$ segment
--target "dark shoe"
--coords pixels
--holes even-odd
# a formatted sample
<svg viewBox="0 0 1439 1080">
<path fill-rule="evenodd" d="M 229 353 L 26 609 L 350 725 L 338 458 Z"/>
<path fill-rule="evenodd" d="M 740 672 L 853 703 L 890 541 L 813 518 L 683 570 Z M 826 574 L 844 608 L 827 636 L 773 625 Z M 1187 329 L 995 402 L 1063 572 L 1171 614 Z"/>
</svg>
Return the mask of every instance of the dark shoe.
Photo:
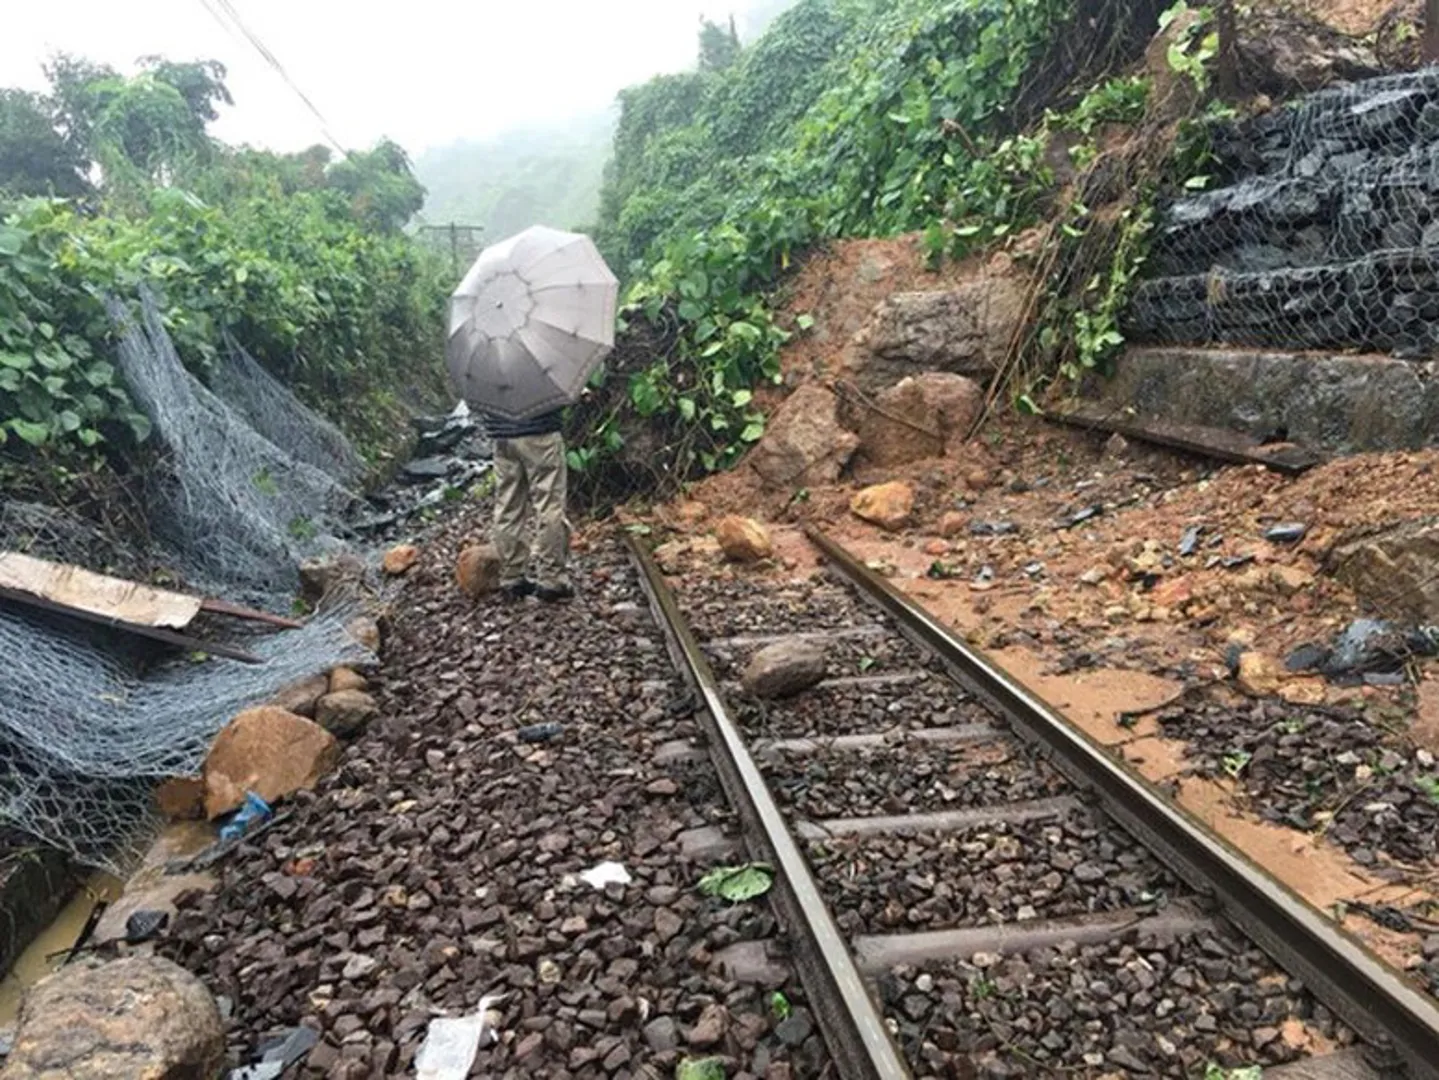
<svg viewBox="0 0 1439 1080">
<path fill-rule="evenodd" d="M 534 582 L 526 580 L 521 581 L 501 587 L 501 593 L 507 599 L 517 601 L 537 593 L 537 587 Z"/>
<path fill-rule="evenodd" d="M 568 584 L 563 584 L 556 586 L 540 586 L 536 588 L 535 593 L 539 600 L 546 603 L 555 603 L 572 599 L 575 594 L 572 586 Z"/>
</svg>

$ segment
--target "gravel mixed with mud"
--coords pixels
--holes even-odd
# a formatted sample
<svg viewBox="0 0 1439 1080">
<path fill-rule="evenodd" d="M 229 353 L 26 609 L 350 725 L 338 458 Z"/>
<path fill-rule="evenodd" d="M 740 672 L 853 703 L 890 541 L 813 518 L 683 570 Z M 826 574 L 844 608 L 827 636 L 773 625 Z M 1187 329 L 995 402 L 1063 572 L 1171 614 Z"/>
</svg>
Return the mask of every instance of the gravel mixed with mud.
<svg viewBox="0 0 1439 1080">
<path fill-rule="evenodd" d="M 1185 741 L 1192 770 L 1202 776 L 1232 780 L 1240 799 L 1265 819 L 1307 832 L 1321 832 L 1363 866 L 1434 872 L 1439 859 L 1439 767 L 1431 753 L 1408 742 L 1355 709 L 1295 705 L 1272 700 L 1249 702 L 1205 700 L 1162 711 L 1157 718 L 1165 735 Z"/>
<path fill-rule="evenodd" d="M 849 938 L 1041 925 L 1048 919 L 1120 917 L 1132 927 L 1108 943 L 1081 946 L 1071 942 L 1006 956 L 982 952 L 960 959 L 891 967 L 876 980 L 886 1018 L 918 1077 L 1108 1075 L 1193 1076 L 1211 1065 L 1226 1068 L 1288 1062 L 1351 1040 L 1351 1034 L 1222 920 L 1184 920 L 1193 909 L 1188 892 L 1150 854 L 1100 815 L 1072 803 L 1042 815 L 876 835 L 812 835 L 803 846 L 841 931 Z M 708 648 L 743 730 L 751 739 L 808 737 L 816 744 L 807 750 L 765 750 L 758 760 L 779 803 L 794 818 L 811 820 L 967 810 L 1077 795 L 1071 784 L 1003 732 L 1003 725 L 824 571 L 805 583 L 778 586 L 733 575 L 698 574 L 672 580 L 700 639 L 721 638 Z M 772 635 L 819 630 L 803 614 L 819 606 L 827 613 L 822 625 L 845 636 L 825 638 L 828 680 L 794 698 L 763 702 L 743 693 L 738 681 L 749 658 Z M 1171 912 L 1181 924 L 1165 938 L 1138 939 L 1143 917 Z M 912 738 L 915 730 L 967 726 L 970 735 L 948 745 Z M 885 734 L 882 744 L 846 751 L 831 741 L 837 736 Z M 857 656 L 884 656 L 858 679 L 848 678 Z M 993 737 L 976 737 L 974 725 L 996 727 Z M 884 682 L 884 669 L 917 677 Z"/>
<path fill-rule="evenodd" d="M 575 566 L 579 599 L 566 606 L 465 602 L 453 584 L 454 557 L 473 521 L 459 520 L 431 539 L 399 603 L 378 677 L 385 720 L 345 751 L 342 765 L 314 794 L 297 800 L 294 816 L 242 848 L 227 865 L 219 892 L 190 899 L 174 929 L 170 951 L 233 1004 L 232 1047 L 241 1061 L 267 1032 L 302 1023 L 323 1033 L 304 1075 L 332 1077 L 407 1076 L 432 1017 L 473 1015 L 488 995 L 498 1040 L 480 1050 L 472 1076 L 671 1078 L 682 1059 L 717 1058 L 729 1077 L 824 1076 L 825 1053 L 784 957 L 772 960 L 766 984 L 735 982 L 721 957 L 738 942 L 779 942 L 777 927 L 764 902 L 731 905 L 695 889 L 703 870 L 680 854 L 682 831 L 729 820 L 709 765 L 688 764 L 665 773 L 651 762 L 657 744 L 698 734 L 686 689 L 671 666 L 632 572 L 617 545 L 607 545 Z M 594 889 L 579 876 L 607 860 L 622 865 L 632 881 Z M 564 730 L 550 741 L 527 744 L 518 729 L 553 722 Z"/>
</svg>

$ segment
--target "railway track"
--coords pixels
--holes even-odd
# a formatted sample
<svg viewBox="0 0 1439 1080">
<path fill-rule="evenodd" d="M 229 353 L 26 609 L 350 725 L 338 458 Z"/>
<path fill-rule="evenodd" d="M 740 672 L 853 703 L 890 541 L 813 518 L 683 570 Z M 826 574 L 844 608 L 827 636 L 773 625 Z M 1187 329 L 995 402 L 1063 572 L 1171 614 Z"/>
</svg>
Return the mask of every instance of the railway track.
<svg viewBox="0 0 1439 1080">
<path fill-rule="evenodd" d="M 630 548 L 671 654 L 700 697 L 708 751 L 740 820 L 748 853 L 776 869 L 775 905 L 788 933 L 796 966 L 840 1076 L 848 1078 L 1062 1076 L 1229 1076 L 1257 1064 L 1274 1076 L 1439 1078 L 1439 1004 L 1202 826 L 826 536 L 810 532 L 832 571 L 830 584 L 790 589 L 696 586 L 677 596 L 639 541 Z M 738 691 L 739 672 L 757 648 L 798 635 L 824 644 L 830 677 L 798 698 L 762 703 Z"/>
</svg>

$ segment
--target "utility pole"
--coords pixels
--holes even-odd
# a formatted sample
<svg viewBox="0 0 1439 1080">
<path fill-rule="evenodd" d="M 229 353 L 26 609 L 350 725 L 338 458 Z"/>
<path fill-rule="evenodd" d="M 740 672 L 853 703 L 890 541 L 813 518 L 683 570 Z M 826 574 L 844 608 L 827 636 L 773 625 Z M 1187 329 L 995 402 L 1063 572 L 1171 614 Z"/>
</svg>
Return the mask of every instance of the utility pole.
<svg viewBox="0 0 1439 1080">
<path fill-rule="evenodd" d="M 459 276 L 458 233 L 457 225 L 452 221 L 449 227 L 453 272 L 457 280 Z"/>
<path fill-rule="evenodd" d="M 1237 44 L 1237 31 L 1235 17 L 1234 0 L 1215 0 L 1214 8 L 1218 34 L 1218 77 L 1220 98 L 1230 103 L 1238 99 L 1239 91 Z M 1432 7 L 1439 6 L 1439 0 L 1425 0 Z"/>
</svg>

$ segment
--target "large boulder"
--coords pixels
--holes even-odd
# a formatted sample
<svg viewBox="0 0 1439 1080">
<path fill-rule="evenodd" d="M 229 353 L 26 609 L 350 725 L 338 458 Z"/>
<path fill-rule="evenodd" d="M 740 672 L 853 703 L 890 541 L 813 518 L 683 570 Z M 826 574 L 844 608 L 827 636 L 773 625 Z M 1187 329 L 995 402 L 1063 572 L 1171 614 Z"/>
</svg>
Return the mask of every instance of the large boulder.
<svg viewBox="0 0 1439 1080">
<path fill-rule="evenodd" d="M 856 400 L 847 406 L 846 417 L 859 435 L 860 451 L 867 460 L 878 465 L 895 465 L 942 455 L 957 450 L 983 407 L 983 392 L 973 379 L 947 372 L 925 372 L 903 379 L 871 400 Z"/>
<path fill-rule="evenodd" d="M 0 1080 L 210 1080 L 220 1074 L 225 1058 L 225 1031 L 216 1003 L 199 979 L 174 963 L 161 958 L 136 956 L 101 964 L 77 963 L 41 982 L 25 997 L 12 1050 L 0 1075 Z"/>
<path fill-rule="evenodd" d="M 1363 606 L 1370 612 L 1401 621 L 1428 625 L 1439 624 L 1439 518 L 1425 518 L 1396 526 L 1381 532 L 1339 543 L 1331 552 L 1330 563 L 1335 577 L 1354 591 Z"/>
<path fill-rule="evenodd" d="M 845 411 L 859 437 L 859 450 L 865 459 L 876 465 L 890 466 L 943 455 L 944 439 L 937 412 L 926 398 L 922 388 L 913 378 L 906 378 L 872 398 L 865 398 L 848 402 Z"/>
<path fill-rule="evenodd" d="M 840 424 L 838 415 L 839 403 L 835 394 L 820 385 L 806 384 L 796 389 L 770 417 L 766 433 L 748 455 L 747 462 L 766 487 L 776 490 L 789 490 L 809 484 L 834 483 L 858 446 L 858 438 Z"/>
<path fill-rule="evenodd" d="M 1240 85 L 1247 91 L 1267 93 L 1277 98 L 1288 98 L 1309 93 L 1330 85 L 1361 80 L 1380 74 L 1383 66 L 1371 45 L 1298 12 L 1255 10 L 1239 18 L 1236 46 Z"/>
<path fill-rule="evenodd" d="M 897 293 L 879 305 L 857 341 L 856 382 L 870 393 L 907 375 L 927 370 L 950 372 L 983 381 L 990 379 L 1008 352 L 1023 311 L 1025 295 L 1020 279 L 1012 273 L 995 271 L 946 291 Z"/>
<path fill-rule="evenodd" d="M 889 531 L 899 530 L 909 523 L 912 517 L 914 505 L 914 490 L 907 484 L 900 481 L 892 481 L 865 488 L 855 494 L 850 503 L 851 512 L 856 516 Z"/>
<path fill-rule="evenodd" d="M 754 655 L 743 673 L 742 680 L 745 690 L 757 698 L 772 699 L 791 696 L 815 685 L 826 676 L 826 658 L 823 648 L 817 643 L 803 639 L 789 639 L 765 647 Z"/>
<path fill-rule="evenodd" d="M 766 529 L 758 522 L 750 518 L 730 515 L 719 520 L 715 527 L 715 537 L 724 556 L 729 560 L 742 563 L 752 563 L 768 558 L 773 554 L 772 541 Z"/>
<path fill-rule="evenodd" d="M 274 707 L 260 707 L 239 713 L 217 736 L 207 755 L 202 772 L 205 788 L 205 814 L 212 820 L 241 806 L 247 791 L 253 791 L 269 802 L 313 786 L 337 761 L 339 750 L 335 737 L 315 722 Z"/>
</svg>

